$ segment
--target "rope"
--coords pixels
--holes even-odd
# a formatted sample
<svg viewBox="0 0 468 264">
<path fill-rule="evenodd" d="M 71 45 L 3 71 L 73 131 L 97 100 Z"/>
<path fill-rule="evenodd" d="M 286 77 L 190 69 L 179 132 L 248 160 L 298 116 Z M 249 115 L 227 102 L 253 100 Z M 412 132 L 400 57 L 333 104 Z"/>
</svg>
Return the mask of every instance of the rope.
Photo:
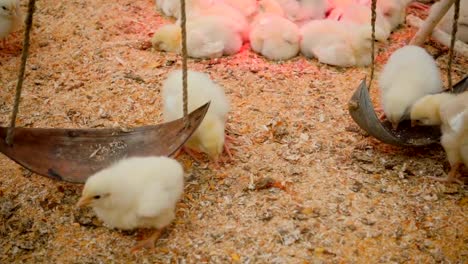
<svg viewBox="0 0 468 264">
<path fill-rule="evenodd" d="M 370 80 L 368 86 L 369 91 L 374 77 L 375 63 L 375 33 L 376 13 L 376 6 L 377 0 L 372 0 L 371 8 L 372 12 L 371 22 L 372 28 L 372 34 L 371 39 L 372 37 L 371 50 L 371 67 Z"/>
<path fill-rule="evenodd" d="M 454 4 L 455 5 L 454 10 L 454 16 L 451 35 L 451 39 L 449 52 L 448 69 L 447 71 L 448 85 L 451 91 L 453 91 L 452 76 L 452 66 L 453 60 L 454 48 L 456 40 L 456 36 L 458 28 L 459 11 L 460 7 L 460 0 L 456 0 Z"/>
<path fill-rule="evenodd" d="M 181 2 L 181 24 L 182 46 L 182 73 L 183 95 L 183 112 L 185 124 L 186 128 L 189 124 L 188 113 L 188 100 L 187 77 L 187 46 L 186 17 L 186 11 L 185 7 L 186 5 L 185 0 L 180 0 Z"/>
<path fill-rule="evenodd" d="M 26 63 L 28 55 L 30 43 L 30 32 L 32 27 L 33 15 L 35 8 L 35 0 L 29 0 L 27 17 L 25 22 L 26 26 L 24 35 L 23 46 L 21 61 L 20 70 L 18 76 L 18 81 L 16 86 L 16 90 L 14 104 L 11 117 L 10 126 L 7 132 L 6 141 L 7 145 L 11 146 L 13 143 L 13 139 L 14 129 L 16 125 L 16 118 L 19 110 L 19 106 L 20 102 L 22 89 L 24 78 Z"/>
</svg>

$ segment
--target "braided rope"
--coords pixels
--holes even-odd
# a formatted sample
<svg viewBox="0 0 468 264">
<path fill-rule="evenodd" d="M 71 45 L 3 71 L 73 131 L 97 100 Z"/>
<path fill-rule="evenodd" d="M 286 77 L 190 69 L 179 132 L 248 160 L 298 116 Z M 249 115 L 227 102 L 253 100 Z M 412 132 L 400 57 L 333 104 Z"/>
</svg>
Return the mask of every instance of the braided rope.
<svg viewBox="0 0 468 264">
<path fill-rule="evenodd" d="M 372 0 L 371 8 L 372 12 L 371 23 L 372 28 L 372 32 L 371 41 L 372 41 L 371 46 L 371 67 L 370 80 L 368 86 L 369 91 L 374 77 L 375 65 L 375 33 L 376 13 L 376 6 L 377 0 Z"/>
<path fill-rule="evenodd" d="M 19 111 L 19 107 L 21 96 L 25 72 L 27 57 L 28 57 L 30 42 L 30 33 L 32 26 L 33 18 L 33 14 L 35 10 L 35 0 L 29 0 L 27 17 L 25 23 L 26 26 L 24 36 L 22 53 L 21 62 L 20 68 L 18 76 L 18 81 L 16 87 L 15 99 L 10 122 L 10 126 L 7 132 L 5 142 L 6 140 L 7 145 L 12 146 L 13 142 L 14 129 L 16 125 L 16 121 L 17 115 Z"/>
<path fill-rule="evenodd" d="M 447 72 L 448 84 L 450 90 L 453 90 L 452 77 L 452 68 L 453 60 L 454 48 L 456 40 L 456 36 L 458 28 L 459 11 L 460 7 L 460 0 L 456 0 L 454 4 L 455 5 L 454 10 L 454 16 L 451 35 L 451 39 L 449 53 L 448 68 Z"/>
<path fill-rule="evenodd" d="M 182 73 L 183 95 L 183 112 L 185 124 L 187 126 L 189 125 L 188 112 L 188 100 L 187 77 L 187 43 L 186 20 L 186 8 L 185 10 L 186 5 L 185 0 L 180 0 L 181 2 L 181 24 L 182 46 Z"/>
</svg>

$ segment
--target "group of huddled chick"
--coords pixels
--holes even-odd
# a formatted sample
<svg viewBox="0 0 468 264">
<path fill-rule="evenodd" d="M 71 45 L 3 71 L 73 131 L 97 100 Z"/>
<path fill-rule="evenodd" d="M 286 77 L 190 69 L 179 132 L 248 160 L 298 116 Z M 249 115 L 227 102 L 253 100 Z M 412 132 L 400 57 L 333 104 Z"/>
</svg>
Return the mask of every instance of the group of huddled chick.
<svg viewBox="0 0 468 264">
<path fill-rule="evenodd" d="M 285 60 L 295 57 L 300 52 L 305 56 L 311 58 L 317 58 L 320 62 L 332 65 L 345 67 L 370 65 L 371 59 L 371 0 L 186 0 L 187 24 L 187 48 L 189 56 L 195 58 L 216 58 L 225 55 L 231 55 L 240 51 L 244 43 L 249 42 L 252 50 L 271 60 Z M 152 41 L 154 49 L 177 53 L 181 51 L 180 0 L 156 0 L 157 9 L 165 15 L 176 18 L 176 23 L 162 26 L 155 32 Z M 376 16 L 376 40 L 385 42 L 392 31 L 405 21 L 406 7 L 412 0 L 378 0 L 377 5 Z"/>
<path fill-rule="evenodd" d="M 441 142 L 451 166 L 451 170 L 446 178 L 432 178 L 444 181 L 462 183 L 458 176 L 458 170 L 463 163 L 468 167 L 468 91 L 456 94 L 443 91 L 443 85 L 440 72 L 433 57 L 420 47 L 411 45 L 398 49 L 393 53 L 384 67 L 379 79 L 379 84 L 382 106 L 386 117 L 392 124 L 395 130 L 401 121 L 410 119 L 413 125 L 431 126 L 440 125 L 442 133 Z"/>
</svg>

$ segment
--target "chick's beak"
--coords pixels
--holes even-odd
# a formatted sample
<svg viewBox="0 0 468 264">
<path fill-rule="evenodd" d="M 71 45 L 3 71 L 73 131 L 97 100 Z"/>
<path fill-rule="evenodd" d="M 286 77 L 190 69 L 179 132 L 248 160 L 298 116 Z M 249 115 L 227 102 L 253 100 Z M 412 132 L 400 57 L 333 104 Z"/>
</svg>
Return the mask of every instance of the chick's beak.
<svg viewBox="0 0 468 264">
<path fill-rule="evenodd" d="M 399 123 L 397 122 L 392 122 L 392 127 L 395 131 L 398 127 Z"/>
<path fill-rule="evenodd" d="M 417 126 L 417 121 L 415 120 L 411 120 L 411 127 L 413 127 Z"/>
<path fill-rule="evenodd" d="M 84 196 L 80 198 L 76 205 L 78 207 L 82 207 L 89 206 L 91 204 L 92 200 L 92 199 L 93 198 Z"/>
</svg>

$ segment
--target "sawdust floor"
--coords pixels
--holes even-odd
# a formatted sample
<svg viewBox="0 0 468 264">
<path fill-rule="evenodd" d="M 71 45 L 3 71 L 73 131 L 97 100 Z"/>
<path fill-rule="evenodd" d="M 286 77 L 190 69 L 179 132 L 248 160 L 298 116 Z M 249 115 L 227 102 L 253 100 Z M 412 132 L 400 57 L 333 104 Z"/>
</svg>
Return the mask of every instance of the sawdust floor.
<svg viewBox="0 0 468 264">
<path fill-rule="evenodd" d="M 106 229 L 90 210 L 78 210 L 74 207 L 81 190 L 81 185 L 59 182 L 30 173 L 2 155 L 0 161 L 0 262 L 53 263 L 230 263 L 468 263 L 467 187 L 443 184 L 429 180 L 425 176 L 440 176 L 449 169 L 443 151 L 439 146 L 418 149 L 387 146 L 365 135 L 353 122 L 347 112 L 347 102 L 360 81 L 369 71 L 364 68 L 339 69 L 299 57 L 284 63 L 269 62 L 247 50 L 228 58 L 203 61 L 189 60 L 190 69 L 209 72 L 214 79 L 223 85 L 233 105 L 227 126 L 238 141 L 233 162 L 217 170 L 210 165 L 193 163 L 185 156 L 180 157 L 188 174 L 185 196 L 178 205 L 176 221 L 159 241 L 155 250 L 131 254 L 129 248 L 147 232 L 123 232 Z M 169 71 L 180 68 L 180 60 L 174 55 L 152 52 L 147 45 L 153 31 L 165 20 L 154 12 L 154 0 L 78 1 L 39 0 L 37 4 L 36 20 L 18 124 L 29 127 L 88 127 L 136 126 L 161 122 L 161 82 Z M 9 118 L 20 55 L 21 34 L 10 40 L 10 49 L 0 51 L 0 122 L 5 126 Z M 378 71 L 390 52 L 403 45 L 414 33 L 414 29 L 403 27 L 394 34 L 389 44 L 380 48 Z M 430 42 L 426 48 L 436 56 L 442 70 L 446 71 L 447 49 Z M 458 80 L 466 71 L 467 60 L 455 57 L 454 79 Z"/>
</svg>

